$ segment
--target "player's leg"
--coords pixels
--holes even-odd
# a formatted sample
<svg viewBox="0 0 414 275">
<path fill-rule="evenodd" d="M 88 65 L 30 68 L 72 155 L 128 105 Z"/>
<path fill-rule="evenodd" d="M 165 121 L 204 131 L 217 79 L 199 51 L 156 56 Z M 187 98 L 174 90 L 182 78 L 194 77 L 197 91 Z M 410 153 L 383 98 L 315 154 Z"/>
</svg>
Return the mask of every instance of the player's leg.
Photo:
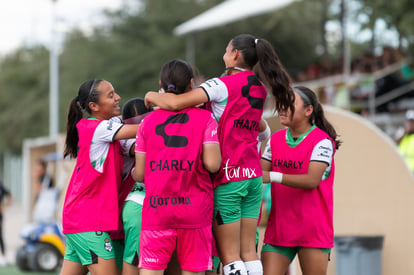
<svg viewBox="0 0 414 275">
<path fill-rule="evenodd" d="M 326 275 L 330 252 L 330 249 L 312 248 L 301 248 L 298 253 L 298 257 L 299 261 L 302 271 L 303 275 Z"/>
<path fill-rule="evenodd" d="M 138 275 L 139 273 L 138 263 L 139 259 L 140 234 L 141 230 L 141 223 L 142 205 L 131 200 L 125 202 L 122 212 L 122 217 L 125 235 L 125 244 L 123 256 L 123 266 L 122 275 Z"/>
<path fill-rule="evenodd" d="M 232 182 L 228 183 L 225 183 L 215 188 L 214 193 L 214 214 L 213 229 L 217 250 L 221 261 L 223 265 L 223 272 L 225 275 L 234 274 L 247 275 L 247 271 L 240 255 L 241 213 L 241 202 L 242 198 L 246 193 L 244 186 L 240 186 L 239 182 Z"/>
<path fill-rule="evenodd" d="M 243 197 L 241 207 L 241 257 L 245 265 L 249 275 L 262 275 L 263 273 L 262 263 L 259 259 L 257 252 L 257 229 L 263 193 L 263 188 L 262 177 L 258 177 L 239 182 L 246 186 L 247 194 Z"/>
<path fill-rule="evenodd" d="M 289 247 L 275 246 L 268 244 L 264 243 L 262 249 L 261 258 L 263 266 L 263 275 L 285 275 L 289 268 L 290 263 L 291 263 L 296 255 L 298 249 L 295 247 Z"/>
</svg>

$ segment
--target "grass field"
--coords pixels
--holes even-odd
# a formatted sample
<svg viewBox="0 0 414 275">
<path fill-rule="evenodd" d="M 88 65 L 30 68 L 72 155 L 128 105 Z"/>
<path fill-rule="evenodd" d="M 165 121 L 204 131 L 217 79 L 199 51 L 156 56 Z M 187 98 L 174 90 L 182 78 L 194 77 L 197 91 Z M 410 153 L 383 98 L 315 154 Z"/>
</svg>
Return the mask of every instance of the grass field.
<svg viewBox="0 0 414 275">
<path fill-rule="evenodd" d="M 37 272 L 24 272 L 19 270 L 15 264 L 9 264 L 5 266 L 0 266 L 0 274 L 3 275 L 54 275 L 59 274 L 60 268 L 59 271 L 51 273 L 49 272 L 45 272 L 41 273 Z"/>
</svg>

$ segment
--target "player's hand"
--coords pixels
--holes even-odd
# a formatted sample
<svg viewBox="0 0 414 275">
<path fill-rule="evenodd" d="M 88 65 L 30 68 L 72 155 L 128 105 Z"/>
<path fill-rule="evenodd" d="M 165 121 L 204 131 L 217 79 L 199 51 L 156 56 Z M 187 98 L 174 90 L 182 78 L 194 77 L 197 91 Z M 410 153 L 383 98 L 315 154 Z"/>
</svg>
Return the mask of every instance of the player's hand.
<svg viewBox="0 0 414 275">
<path fill-rule="evenodd" d="M 158 92 L 150 91 L 146 93 L 144 100 L 145 105 L 147 108 L 152 107 L 154 107 L 154 101 L 159 94 Z"/>
</svg>

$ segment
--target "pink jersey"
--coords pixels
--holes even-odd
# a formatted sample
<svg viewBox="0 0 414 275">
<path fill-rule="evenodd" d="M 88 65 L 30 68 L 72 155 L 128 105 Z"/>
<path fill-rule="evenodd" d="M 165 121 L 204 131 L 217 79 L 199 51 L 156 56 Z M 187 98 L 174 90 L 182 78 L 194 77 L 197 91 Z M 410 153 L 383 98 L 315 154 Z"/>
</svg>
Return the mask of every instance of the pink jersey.
<svg viewBox="0 0 414 275">
<path fill-rule="evenodd" d="M 216 123 L 210 112 L 197 108 L 188 108 L 178 112 L 174 112 L 163 110 L 156 110 L 144 119 L 138 131 L 136 145 L 136 152 L 146 153 L 145 171 L 144 180 L 146 194 L 143 205 L 142 224 L 142 230 L 156 230 L 180 228 L 201 228 L 212 224 L 213 208 L 213 187 L 209 172 L 204 168 L 202 160 L 202 143 L 218 143 Z"/>
<path fill-rule="evenodd" d="M 95 130 L 101 121 L 95 120 L 81 119 L 77 124 L 78 133 L 80 138 L 78 144 L 79 148 L 76 165 L 67 190 L 64 204 L 62 224 L 63 228 L 63 233 L 67 234 L 84 232 L 99 231 L 109 231 L 118 229 L 119 217 L 118 194 L 122 175 L 123 159 L 119 142 L 115 141 L 110 143 L 109 150 L 101 173 L 92 167 L 89 153 L 92 140 Z"/>
<path fill-rule="evenodd" d="M 228 92 L 228 98 L 226 106 L 223 113 L 219 119 L 218 126 L 220 145 L 222 156 L 222 163 L 221 168 L 218 174 L 214 179 L 214 185 L 217 186 L 223 183 L 228 182 L 239 181 L 262 176 L 259 154 L 257 150 L 257 138 L 259 131 L 260 122 L 267 93 L 265 88 L 252 71 L 244 71 L 239 73 L 219 78 L 226 85 Z"/>
<path fill-rule="evenodd" d="M 333 188 L 335 167 L 333 156 L 330 175 L 319 183 L 318 187 L 312 190 L 295 188 L 276 183 L 271 183 L 271 208 L 266 229 L 264 241 L 266 243 L 278 246 L 303 246 L 308 247 L 333 248 Z M 295 147 L 290 147 L 286 141 L 286 129 L 275 132 L 271 137 L 270 141 L 272 156 L 272 171 L 288 174 L 307 174 L 312 152 L 315 146 L 322 140 L 327 138 L 331 140 L 325 132 L 316 127 Z"/>
</svg>

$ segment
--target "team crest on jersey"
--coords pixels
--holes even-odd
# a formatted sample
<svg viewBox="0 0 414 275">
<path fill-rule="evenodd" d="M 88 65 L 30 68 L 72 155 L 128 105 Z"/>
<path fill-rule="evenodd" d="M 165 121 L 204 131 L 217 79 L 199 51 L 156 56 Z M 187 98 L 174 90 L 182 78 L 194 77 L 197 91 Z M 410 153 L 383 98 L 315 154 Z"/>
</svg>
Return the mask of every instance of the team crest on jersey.
<svg viewBox="0 0 414 275">
<path fill-rule="evenodd" d="M 110 252 L 111 252 L 113 248 L 111 243 L 109 239 L 107 238 L 105 238 L 105 245 L 104 243 L 105 250 L 109 251 Z"/>
</svg>

